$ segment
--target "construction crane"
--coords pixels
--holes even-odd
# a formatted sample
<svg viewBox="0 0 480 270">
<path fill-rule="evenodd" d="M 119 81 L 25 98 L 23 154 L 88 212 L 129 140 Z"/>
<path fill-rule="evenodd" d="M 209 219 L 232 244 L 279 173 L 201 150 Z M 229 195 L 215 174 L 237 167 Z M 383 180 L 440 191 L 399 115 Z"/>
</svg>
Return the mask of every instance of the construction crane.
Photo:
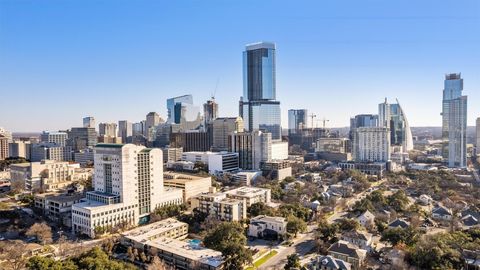
<svg viewBox="0 0 480 270">
<path fill-rule="evenodd" d="M 323 124 L 323 128 L 327 127 L 326 126 L 326 122 L 327 122 L 331 121 L 329 120 L 324 117 L 324 118 L 320 120 Z"/>
<path fill-rule="evenodd" d="M 312 126 L 311 124 L 312 130 L 314 127 L 314 118 L 318 117 L 316 115 L 312 113 L 312 114 L 309 115 L 309 116 L 311 119 Z"/>
</svg>

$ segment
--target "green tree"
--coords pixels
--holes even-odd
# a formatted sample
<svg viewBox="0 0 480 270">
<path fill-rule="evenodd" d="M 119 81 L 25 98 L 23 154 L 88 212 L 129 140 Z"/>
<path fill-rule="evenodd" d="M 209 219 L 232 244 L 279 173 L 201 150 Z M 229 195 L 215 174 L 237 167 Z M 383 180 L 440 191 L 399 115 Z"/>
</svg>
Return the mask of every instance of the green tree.
<svg viewBox="0 0 480 270">
<path fill-rule="evenodd" d="M 319 222 L 319 223 L 317 231 L 317 237 L 327 243 L 332 243 L 336 241 L 337 241 L 337 239 L 336 235 L 338 231 L 338 225 L 336 224 L 330 224 L 325 220 L 323 220 Z"/>
<path fill-rule="evenodd" d="M 249 213 L 251 217 L 254 217 L 260 215 L 264 215 L 273 216 L 274 214 L 274 210 L 273 208 L 266 205 L 266 204 L 262 202 L 258 202 L 253 204 L 252 204 L 248 210 Z"/>
<path fill-rule="evenodd" d="M 341 231 L 348 231 L 357 230 L 360 226 L 359 222 L 357 220 L 345 218 L 341 218 L 343 219 L 338 220 L 338 226 Z"/>
<path fill-rule="evenodd" d="M 306 222 L 299 218 L 294 216 L 289 216 L 289 217 L 287 220 L 287 230 L 289 233 L 293 233 L 295 237 L 297 237 L 297 233 L 301 232 L 305 232 L 307 228 L 307 226 Z"/>
<path fill-rule="evenodd" d="M 287 262 L 285 266 L 284 267 L 285 270 L 288 270 L 299 269 L 301 265 L 300 264 L 300 260 L 299 256 L 295 253 L 287 256 Z"/>
<path fill-rule="evenodd" d="M 392 196 L 387 197 L 388 205 L 396 211 L 398 212 L 402 212 L 405 211 L 409 203 L 409 200 L 407 196 L 403 190 L 400 190 L 391 195 Z"/>
<path fill-rule="evenodd" d="M 405 229 L 401 228 L 391 228 L 385 229 L 382 233 L 381 241 L 386 241 L 390 243 L 394 246 L 400 243 L 403 243 L 409 246 L 410 246 L 414 245 L 417 241 L 419 236 L 418 231 L 410 227 L 409 227 Z"/>
<path fill-rule="evenodd" d="M 229 270 L 238 269 L 242 269 L 244 265 L 252 262 L 252 254 L 249 249 L 245 248 L 246 242 L 246 238 L 244 234 L 244 230 L 241 224 L 237 222 L 222 222 L 208 232 L 204 239 L 206 247 L 222 252 L 225 261 L 224 264 L 224 269 Z"/>
</svg>

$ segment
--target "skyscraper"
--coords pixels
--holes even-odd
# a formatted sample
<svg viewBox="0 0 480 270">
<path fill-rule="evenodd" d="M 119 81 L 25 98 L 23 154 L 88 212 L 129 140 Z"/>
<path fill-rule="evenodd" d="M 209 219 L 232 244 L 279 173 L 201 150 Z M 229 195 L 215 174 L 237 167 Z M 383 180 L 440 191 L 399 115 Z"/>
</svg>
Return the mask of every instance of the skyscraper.
<svg viewBox="0 0 480 270">
<path fill-rule="evenodd" d="M 353 152 L 353 156 L 356 162 L 387 162 L 390 158 L 391 153 L 390 150 L 390 136 L 389 129 L 385 127 L 360 127 L 355 129 L 354 133 Z"/>
<path fill-rule="evenodd" d="M 466 138 L 467 116 L 467 96 L 462 96 L 463 86 L 463 80 L 460 73 L 445 74 L 442 108 L 442 125 L 443 155 L 444 159 L 448 160 L 448 167 L 464 167 L 467 165 L 466 160 Z"/>
<path fill-rule="evenodd" d="M 262 42 L 248 45 L 243 53 L 243 83 L 244 87 L 243 96 L 240 100 L 239 105 L 240 115 L 243 119 L 245 123 L 245 127 L 247 131 L 262 130 L 272 134 L 272 139 L 277 140 L 281 139 L 281 121 L 280 102 L 276 100 L 275 43 Z"/>
<path fill-rule="evenodd" d="M 229 118 L 218 118 L 213 121 L 213 136 L 212 151 L 224 151 L 228 150 L 228 140 L 229 136 L 234 132 L 244 132 L 244 123 L 242 117 L 231 117 Z"/>
<path fill-rule="evenodd" d="M 59 146 L 66 146 L 66 142 L 68 138 L 68 134 L 65 132 L 59 132 L 43 131 L 40 136 L 40 141 L 43 142 L 50 143 L 54 143 Z"/>
<path fill-rule="evenodd" d="M 260 131 L 255 131 L 253 132 L 238 132 L 232 133 L 229 137 L 229 152 L 235 152 L 239 154 L 239 167 L 245 170 L 259 170 L 261 162 L 268 161 L 272 160 L 272 138 L 270 133 L 264 133 Z"/>
<path fill-rule="evenodd" d="M 379 121 L 378 115 L 368 114 L 360 114 L 350 119 L 350 126 L 349 139 L 353 142 L 354 137 L 354 133 L 357 128 L 364 127 L 375 127 L 379 125 L 378 123 Z"/>
<path fill-rule="evenodd" d="M 126 120 L 120 120 L 118 123 L 118 137 L 120 137 L 122 138 L 122 142 L 127 143 L 128 143 L 131 141 L 131 137 L 133 134 L 133 127 L 132 123 Z"/>
<path fill-rule="evenodd" d="M 212 97 L 213 98 L 209 100 L 203 105 L 204 107 L 204 118 L 205 126 L 212 123 L 218 116 L 218 104 L 216 103 L 214 98 Z"/>
<path fill-rule="evenodd" d="M 198 128 L 201 124 L 201 116 L 199 107 L 193 104 L 193 99 L 192 95 L 185 95 L 176 97 L 167 99 L 167 116 L 168 114 L 167 123 L 170 124 L 179 124 L 183 130 L 194 129 Z"/>
<path fill-rule="evenodd" d="M 116 137 L 117 135 L 117 124 L 115 123 L 99 123 L 99 136 Z"/>
<path fill-rule="evenodd" d="M 390 131 L 390 140 L 392 146 L 402 146 L 402 151 L 406 152 L 413 149 L 413 139 L 411 130 L 408 121 L 404 112 L 397 100 L 397 104 L 389 104 L 385 98 L 385 102 L 379 104 L 378 125 L 381 127 L 387 127 Z"/>
<path fill-rule="evenodd" d="M 290 109 L 288 112 L 288 126 L 289 134 L 297 133 L 298 130 L 305 128 L 307 128 L 308 112 L 306 109 Z"/>
<path fill-rule="evenodd" d="M 88 128 L 95 128 L 95 121 L 94 117 L 88 116 L 89 117 L 84 117 L 83 120 L 83 127 Z"/>
</svg>

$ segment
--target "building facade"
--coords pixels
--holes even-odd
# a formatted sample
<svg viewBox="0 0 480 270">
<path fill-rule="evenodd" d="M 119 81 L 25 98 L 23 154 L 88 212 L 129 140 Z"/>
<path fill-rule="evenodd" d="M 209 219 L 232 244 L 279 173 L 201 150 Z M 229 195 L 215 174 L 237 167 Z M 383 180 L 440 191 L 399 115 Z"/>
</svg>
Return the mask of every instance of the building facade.
<svg viewBox="0 0 480 270">
<path fill-rule="evenodd" d="M 95 128 L 96 126 L 94 117 L 88 116 L 89 117 L 84 117 L 83 120 L 83 127 L 88 128 Z"/>
<path fill-rule="evenodd" d="M 245 127 L 246 131 L 251 131 L 260 130 L 271 133 L 274 140 L 281 140 L 281 121 L 280 102 L 276 100 L 276 92 L 275 43 L 262 42 L 248 45 L 243 53 L 243 80 L 244 87 L 243 96 L 240 101 L 240 115 L 245 122 Z"/>
<path fill-rule="evenodd" d="M 118 127 L 116 123 L 99 123 L 99 136 L 114 137 L 118 136 L 117 135 L 117 127 Z"/>
<path fill-rule="evenodd" d="M 290 109 L 288 112 L 288 128 L 289 134 L 293 134 L 298 132 L 300 130 L 306 128 L 308 128 L 308 111 L 305 109 Z"/>
<path fill-rule="evenodd" d="M 264 133 L 260 131 L 255 131 L 253 132 L 237 132 L 230 135 L 229 146 L 229 152 L 235 152 L 239 154 L 239 167 L 245 170 L 260 170 L 260 163 L 263 161 L 267 161 L 272 159 L 272 138 L 270 133 Z"/>
<path fill-rule="evenodd" d="M 467 96 L 462 95 L 463 87 L 463 80 L 460 73 L 445 74 L 442 107 L 442 123 L 443 157 L 447 162 L 449 167 L 467 167 L 466 158 L 467 154 L 466 147 L 467 110 Z"/>
<path fill-rule="evenodd" d="M 210 174 L 219 175 L 227 172 L 231 172 L 239 170 L 239 155 L 238 153 L 222 151 L 223 152 L 183 152 L 181 161 L 187 161 L 195 163 L 197 162 L 201 162 L 207 166 Z"/>
<path fill-rule="evenodd" d="M 392 146 L 401 146 L 403 152 L 407 152 L 413 149 L 413 139 L 411 130 L 406 116 L 402 108 L 398 102 L 398 99 L 396 104 L 389 104 L 386 98 L 384 103 L 379 104 L 378 124 L 382 127 L 387 127 L 390 131 L 390 140 Z"/>
<path fill-rule="evenodd" d="M 66 146 L 66 142 L 68 138 L 68 134 L 65 132 L 59 132 L 43 131 L 40 136 L 40 142 L 49 143 L 54 143 L 58 146 Z"/>
<path fill-rule="evenodd" d="M 390 133 L 388 128 L 384 127 L 361 127 L 355 129 L 354 137 L 353 150 L 353 157 L 356 162 L 386 162 L 390 160 Z"/>
<path fill-rule="evenodd" d="M 244 123 L 242 117 L 230 117 L 228 118 L 216 118 L 213 122 L 212 126 L 213 132 L 212 151 L 228 151 L 228 138 L 232 133 L 237 132 L 244 132 Z"/>
</svg>

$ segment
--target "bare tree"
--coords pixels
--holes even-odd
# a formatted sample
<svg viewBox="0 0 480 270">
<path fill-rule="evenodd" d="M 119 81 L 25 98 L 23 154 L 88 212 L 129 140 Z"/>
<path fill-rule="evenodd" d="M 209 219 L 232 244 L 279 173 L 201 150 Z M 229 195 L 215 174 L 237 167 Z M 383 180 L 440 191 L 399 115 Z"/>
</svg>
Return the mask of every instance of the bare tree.
<svg viewBox="0 0 480 270">
<path fill-rule="evenodd" d="M 167 264 L 157 256 L 154 256 L 151 263 L 147 266 L 147 270 L 174 270 L 174 267 L 172 267 Z"/>
<path fill-rule="evenodd" d="M 0 263 L 0 269 L 4 269 L 17 270 L 24 269 L 26 263 L 25 250 L 25 244 L 21 241 L 0 241 L 0 261 L 5 261 L 2 263 Z"/>
<path fill-rule="evenodd" d="M 36 223 L 34 224 L 27 230 L 26 235 L 29 236 L 34 236 L 43 244 L 51 243 L 52 241 L 52 232 L 50 226 L 49 226 L 44 222 L 42 223 Z"/>
</svg>

